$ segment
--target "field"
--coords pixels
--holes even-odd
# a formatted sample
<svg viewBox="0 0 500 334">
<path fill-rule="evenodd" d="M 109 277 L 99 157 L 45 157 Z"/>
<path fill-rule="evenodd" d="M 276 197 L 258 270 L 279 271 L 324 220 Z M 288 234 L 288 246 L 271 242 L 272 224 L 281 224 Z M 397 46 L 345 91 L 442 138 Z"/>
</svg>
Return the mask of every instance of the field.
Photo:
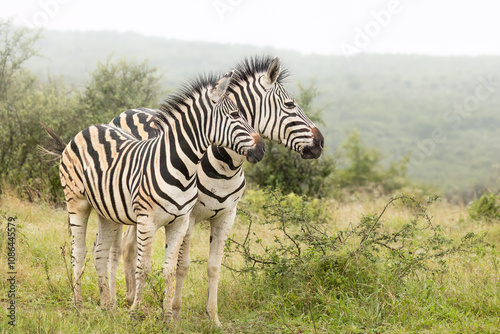
<svg viewBox="0 0 500 334">
<path fill-rule="evenodd" d="M 466 208 L 441 201 L 432 202 L 425 211 L 434 226 L 440 225 L 439 231 L 440 241 L 436 243 L 435 232 L 425 228 L 425 215 L 418 216 L 416 228 L 407 235 L 397 251 L 395 235 L 404 230 L 415 217 L 415 207 L 402 200 L 396 200 L 381 214 L 390 199 L 354 196 L 341 202 L 332 200 L 302 204 L 300 197 L 282 197 L 278 209 L 289 218 L 298 217 L 298 211 L 291 210 L 302 206 L 320 208 L 301 218 L 313 217 L 319 221 L 304 221 L 305 225 L 288 221 L 280 227 L 283 217 L 273 221 L 273 212 L 262 208 L 262 203 L 269 202 L 264 192 L 250 191 L 240 205 L 246 214 L 239 215 L 230 237 L 235 241 L 229 244 L 219 286 L 219 316 L 223 325 L 222 329 L 214 327 L 203 314 L 207 287 L 206 260 L 208 252 L 208 224 L 202 224 L 195 229 L 192 245 L 192 265 L 185 284 L 181 323 L 166 325 L 161 322 L 161 296 L 162 230 L 156 234 L 152 272 L 146 289 L 147 317 L 142 321 L 130 321 L 125 301 L 125 287 L 122 265 L 119 270 L 118 285 L 118 308 L 113 311 L 100 310 L 99 296 L 91 253 L 96 227 L 95 215 L 91 215 L 87 241 L 89 251 L 82 285 L 84 304 L 82 311 L 72 306 L 70 250 L 71 243 L 65 210 L 40 203 L 29 203 L 5 192 L 0 201 L 1 215 L 0 299 L 1 303 L 0 328 L 2 333 L 147 333 L 154 332 L 193 333 L 500 333 L 500 280 L 498 247 L 500 243 L 500 225 L 499 221 L 471 220 Z M 368 223 L 370 247 L 362 247 L 364 241 L 349 235 L 360 222 Z M 297 239 L 303 245 L 301 255 L 297 256 L 283 232 Z M 15 303 L 15 327 L 10 324 L 7 309 L 13 299 Z M 244 242 L 251 217 L 252 226 L 245 252 L 235 244 Z M 8 217 L 15 218 L 15 235 L 8 236 Z M 265 266 L 250 259 L 278 259 L 274 265 Z M 15 255 L 6 251 L 10 236 L 15 237 Z M 304 234 L 304 226 L 315 226 L 323 233 Z M 412 251 L 426 252 L 424 261 L 417 261 Z M 329 240 L 333 246 L 329 248 L 317 240 Z M 9 281 L 11 268 L 15 271 L 15 281 Z M 15 298 L 8 293 L 15 288 Z M 382 239 L 388 235 L 395 240 Z M 238 268 L 239 272 L 226 267 Z M 344 265 L 339 272 L 340 262 Z"/>
</svg>

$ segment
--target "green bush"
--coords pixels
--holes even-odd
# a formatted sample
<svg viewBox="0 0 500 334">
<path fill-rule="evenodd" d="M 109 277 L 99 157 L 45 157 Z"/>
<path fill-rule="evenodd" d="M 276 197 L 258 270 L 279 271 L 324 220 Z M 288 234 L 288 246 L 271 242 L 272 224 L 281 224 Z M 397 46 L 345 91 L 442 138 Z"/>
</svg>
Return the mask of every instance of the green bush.
<svg viewBox="0 0 500 334">
<path fill-rule="evenodd" d="M 24 62 L 37 55 L 35 45 L 40 37 L 40 33 L 24 28 L 13 28 L 11 22 L 0 20 L 0 63 L 4 64 L 0 69 L 0 156 L 0 175 L 2 182 L 0 186 L 14 188 L 20 197 L 32 201 L 38 199 L 50 202 L 62 202 L 63 195 L 59 180 L 57 163 L 50 161 L 40 154 L 39 148 L 48 138 L 39 122 L 43 121 L 66 141 L 71 140 L 78 132 L 92 124 L 107 123 L 122 111 L 137 107 L 152 107 L 156 105 L 162 92 L 159 82 L 161 77 L 157 72 L 157 68 L 149 66 L 147 62 L 128 61 L 124 59 L 113 62 L 109 59 L 106 63 L 98 63 L 95 71 L 91 73 L 83 94 L 73 87 L 68 87 L 62 79 L 50 78 L 45 83 L 24 69 Z"/>
<path fill-rule="evenodd" d="M 139 62 L 134 60 L 120 59 L 113 61 L 110 56 L 105 63 L 98 62 L 95 70 L 91 73 L 90 78 L 86 83 L 84 92 L 80 101 L 80 108 L 82 115 L 85 115 L 87 124 L 98 124 L 102 123 L 106 124 L 122 112 L 132 108 L 156 108 L 159 100 L 161 96 L 164 92 L 160 84 L 161 76 L 158 72 L 158 67 L 154 67 L 150 66 L 148 61 Z"/>
<path fill-rule="evenodd" d="M 388 194 L 400 190 L 411 183 L 406 177 L 406 164 L 405 159 L 395 162 L 391 162 L 388 167 L 383 167 L 381 153 L 375 148 L 364 145 L 358 132 L 355 128 L 347 137 L 339 148 L 339 163 L 337 175 L 336 175 L 338 187 L 346 190 L 352 192 L 359 190 L 364 190 L 370 192 L 377 191 L 384 194 Z"/>
<path fill-rule="evenodd" d="M 328 201 L 320 199 L 308 197 L 303 195 L 301 196 L 294 193 L 283 194 L 279 189 L 267 188 L 266 190 L 260 189 L 253 189 L 251 188 L 246 191 L 241 203 L 246 207 L 251 208 L 252 216 L 263 216 L 271 220 L 267 223 L 275 222 L 275 217 L 279 216 L 294 225 L 298 225 L 303 221 L 310 221 L 325 222 L 328 218 L 327 210 L 328 206 Z M 272 194 L 276 194 L 275 201 L 278 201 L 277 206 L 281 211 L 279 215 L 273 211 L 268 198 Z"/>
<path fill-rule="evenodd" d="M 497 194 L 491 193 L 485 193 L 479 197 L 481 198 L 476 198 L 468 209 L 468 213 L 471 219 L 476 220 L 496 220 L 500 219 L 500 198 Z"/>
<path fill-rule="evenodd" d="M 432 277 L 446 272 L 448 259 L 463 253 L 480 257 L 490 250 L 490 245 L 485 242 L 483 234 L 467 233 L 457 240 L 446 235 L 439 226 L 434 224 L 427 212 L 427 206 L 436 199 L 434 197 L 423 203 L 404 195 L 392 197 L 380 213 L 363 215 L 358 223 L 352 224 L 347 228 L 335 231 L 327 224 L 328 220 L 317 219 L 322 215 L 309 212 L 307 206 L 296 205 L 284 195 L 270 190 L 264 199 L 242 202 L 244 210 L 239 217 L 248 221 L 248 229 L 243 242 L 230 238 L 227 246 L 228 256 L 241 255 L 245 260 L 245 266 L 235 269 L 240 272 L 253 273 L 246 278 L 263 290 L 262 294 L 268 298 L 276 305 L 281 305 L 286 317 L 308 316 L 311 322 L 319 314 L 328 318 L 335 317 L 338 312 L 332 304 L 339 306 L 340 300 L 366 300 L 379 297 L 382 304 L 394 305 L 391 299 L 394 295 L 405 294 L 408 287 L 407 282 L 413 277 Z M 270 226 L 267 230 L 275 236 L 272 243 L 264 243 L 264 237 L 252 229 L 254 217 L 246 212 L 256 212 L 249 206 L 256 203 L 263 215 L 259 220 Z M 387 215 L 390 208 L 398 203 L 411 210 L 414 216 L 407 221 L 391 225 Z"/>
</svg>

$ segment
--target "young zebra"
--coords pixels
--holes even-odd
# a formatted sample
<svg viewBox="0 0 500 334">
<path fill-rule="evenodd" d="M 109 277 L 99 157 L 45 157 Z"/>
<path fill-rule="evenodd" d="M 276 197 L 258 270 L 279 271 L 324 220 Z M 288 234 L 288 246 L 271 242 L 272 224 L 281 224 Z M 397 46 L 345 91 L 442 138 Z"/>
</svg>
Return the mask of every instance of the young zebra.
<svg viewBox="0 0 500 334">
<path fill-rule="evenodd" d="M 225 146 L 247 157 L 250 162 L 256 162 L 262 159 L 264 152 L 263 141 L 240 115 L 236 106 L 225 94 L 231 78 L 225 75 L 217 84 L 213 76 L 201 78 L 187 86 L 179 93 L 168 98 L 153 118 L 156 135 L 149 140 L 139 140 L 123 130 L 106 125 L 92 126 L 76 135 L 61 153 L 60 176 L 65 195 L 73 240 L 73 259 L 75 280 L 74 297 L 76 305 L 81 304 L 81 277 L 86 251 L 85 240 L 87 220 L 92 207 L 98 214 L 98 233 L 93 252 L 100 293 L 101 306 L 106 307 L 114 306 L 116 299 L 116 291 L 110 296 L 107 273 L 110 248 L 119 255 L 122 224 L 137 226 L 136 242 L 138 246 L 138 263 L 135 273 L 136 288 L 132 314 L 142 305 L 142 291 L 151 266 L 151 253 L 153 237 L 158 228 L 165 227 L 166 238 L 164 272 L 166 283 L 164 305 L 165 320 L 169 321 L 172 316 L 172 302 L 173 282 L 179 249 L 188 226 L 188 215 L 197 200 L 196 170 L 204 153 L 211 144 Z M 110 272 L 117 269 L 110 267 Z"/>
<path fill-rule="evenodd" d="M 211 228 L 210 241 L 210 253 L 208 261 L 208 273 L 209 281 L 206 311 L 211 320 L 220 326 L 217 310 L 217 288 L 224 247 L 229 232 L 234 222 L 237 204 L 243 193 L 246 183 L 242 167 L 244 157 L 233 151 L 215 146 L 211 146 L 203 158 L 198 169 L 198 188 L 199 196 L 194 208 L 190 215 L 190 222 L 179 256 L 173 305 L 174 318 L 180 317 L 182 286 L 190 264 L 189 247 L 194 224 L 202 220 L 209 220 Z M 305 115 L 289 93 L 284 88 L 281 83 L 288 73 L 281 69 L 279 58 L 262 57 L 247 59 L 237 65 L 235 69 L 236 80 L 232 81 L 228 90 L 230 96 L 234 99 L 247 120 L 262 136 L 280 143 L 298 152 L 306 159 L 319 157 L 323 148 L 323 138 L 319 130 Z M 140 138 L 147 138 L 155 135 L 152 120 L 156 111 L 149 109 L 133 109 L 122 113 L 110 123 L 127 131 Z M 122 247 L 124 259 L 128 302 L 132 302 L 135 289 L 134 275 L 136 254 L 135 229 L 128 228 L 123 239 Z"/>
</svg>

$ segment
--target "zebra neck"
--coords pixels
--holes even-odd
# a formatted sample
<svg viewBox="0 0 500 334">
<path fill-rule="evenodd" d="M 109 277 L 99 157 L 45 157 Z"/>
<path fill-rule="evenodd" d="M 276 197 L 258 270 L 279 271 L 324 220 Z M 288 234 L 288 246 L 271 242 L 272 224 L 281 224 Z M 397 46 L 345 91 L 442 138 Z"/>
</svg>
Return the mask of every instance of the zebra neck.
<svg viewBox="0 0 500 334">
<path fill-rule="evenodd" d="M 242 166 L 246 158 L 244 155 L 241 155 L 234 151 L 228 148 L 212 145 L 211 145 L 207 152 L 207 156 L 212 157 L 220 162 L 222 162 L 230 166 L 230 169 L 235 170 Z"/>
<path fill-rule="evenodd" d="M 238 82 L 228 89 L 228 90 L 233 96 L 240 111 L 244 116 L 248 123 L 256 130 L 260 133 L 259 125 L 259 121 L 257 116 L 261 114 L 261 111 L 264 107 L 265 92 L 258 81 L 258 79 L 252 76 L 253 77 L 248 77 L 243 81 Z"/>
<path fill-rule="evenodd" d="M 167 118 L 167 123 L 161 125 L 160 130 L 161 136 L 158 138 L 163 142 L 165 153 L 169 152 L 167 159 L 177 168 L 184 171 L 183 174 L 188 175 L 194 174 L 201 159 L 207 150 L 210 144 L 207 138 L 206 131 L 203 126 L 196 126 L 187 123 L 186 118 L 187 115 L 179 113 Z M 180 167 L 185 164 L 185 168 Z"/>
</svg>

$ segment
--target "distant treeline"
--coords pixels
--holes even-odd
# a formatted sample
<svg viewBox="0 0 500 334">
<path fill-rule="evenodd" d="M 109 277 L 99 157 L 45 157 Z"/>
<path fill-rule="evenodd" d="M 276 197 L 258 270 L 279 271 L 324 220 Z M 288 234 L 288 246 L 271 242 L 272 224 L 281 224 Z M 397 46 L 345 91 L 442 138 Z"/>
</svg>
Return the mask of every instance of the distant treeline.
<svg viewBox="0 0 500 334">
<path fill-rule="evenodd" d="M 392 162 L 407 157 L 409 177 L 437 186 L 450 194 L 462 190 L 481 191 L 485 186 L 494 187 L 500 174 L 496 167 L 500 160 L 500 112 L 500 88 L 497 84 L 500 77 L 500 57 L 434 57 L 419 55 L 361 55 L 350 58 L 349 62 L 342 56 L 303 55 L 293 52 L 242 45 L 228 45 L 170 40 L 131 33 L 103 32 L 68 32 L 44 31 L 37 45 L 42 56 L 29 60 L 25 65 L 41 78 L 64 76 L 65 83 L 82 89 L 98 62 L 110 58 L 117 59 L 125 57 L 140 62 L 146 59 L 150 65 L 158 68 L 164 90 L 175 90 L 182 82 L 198 73 L 210 71 L 223 72 L 245 57 L 267 53 L 280 56 L 292 73 L 286 86 L 293 92 L 298 92 L 297 83 L 307 86 L 313 82 L 320 94 L 314 101 L 314 107 L 322 110 L 327 151 L 334 154 L 348 134 L 357 128 L 363 141 L 381 152 L 382 160 L 387 166 Z"/>
</svg>

